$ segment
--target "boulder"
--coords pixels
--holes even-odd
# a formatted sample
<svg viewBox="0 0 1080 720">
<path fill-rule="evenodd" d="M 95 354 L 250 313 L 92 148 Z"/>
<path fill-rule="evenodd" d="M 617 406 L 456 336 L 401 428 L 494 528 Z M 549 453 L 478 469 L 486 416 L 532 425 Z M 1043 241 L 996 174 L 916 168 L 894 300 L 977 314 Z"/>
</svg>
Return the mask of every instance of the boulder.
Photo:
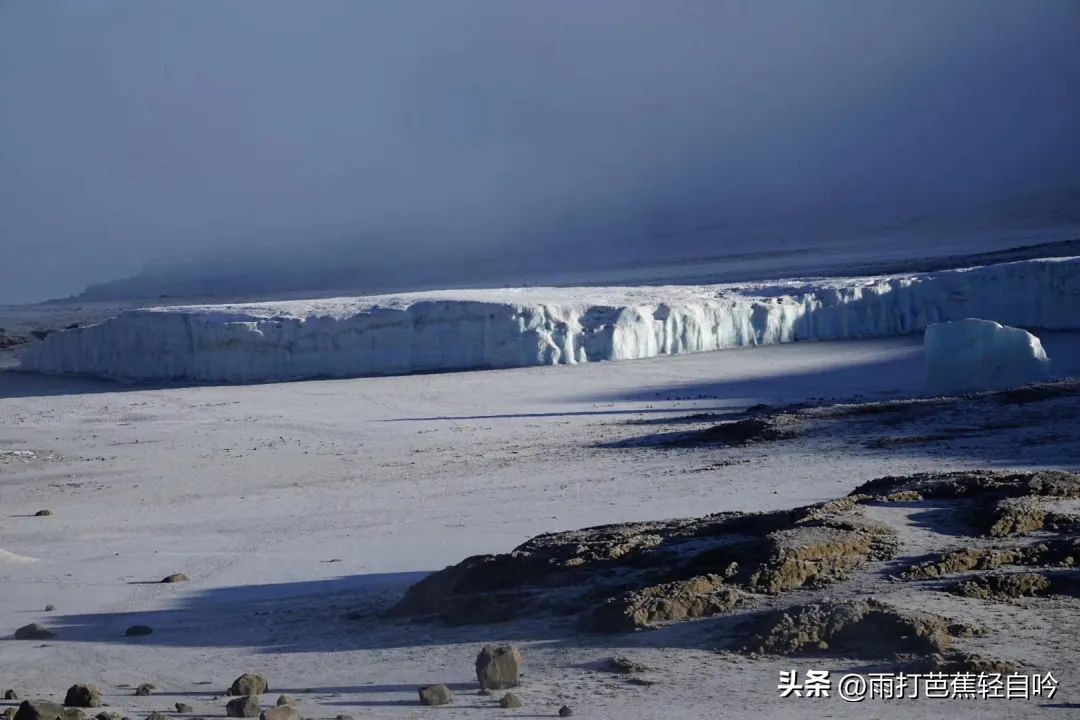
<svg viewBox="0 0 1080 720">
<path fill-rule="evenodd" d="M 260 720 L 302 720 L 296 708 L 288 704 L 282 704 L 266 710 L 261 713 Z"/>
<path fill-rule="evenodd" d="M 189 577 L 182 573 L 174 573 L 163 578 L 160 582 L 167 584 L 183 582 L 189 581 Z"/>
<path fill-rule="evenodd" d="M 573 715 L 572 709 L 565 705 L 559 708 L 558 713 L 559 717 L 568 717 Z"/>
<path fill-rule="evenodd" d="M 49 630 L 45 627 L 36 623 L 31 623 L 17 629 L 14 634 L 15 639 L 30 640 L 49 639 L 55 637 L 55 633 Z"/>
<path fill-rule="evenodd" d="M 145 683 L 140 685 L 136 688 L 135 695 L 138 696 L 148 696 L 152 695 L 153 691 L 156 690 L 156 686 L 150 683 Z"/>
<path fill-rule="evenodd" d="M 4 700 L 18 700 L 18 695 L 14 689 L 7 689 L 4 694 Z"/>
<path fill-rule="evenodd" d="M 14 716 L 15 720 L 85 720 L 85 714 L 78 708 L 66 708 L 59 704 L 46 701 L 27 701 L 22 702 Z"/>
<path fill-rule="evenodd" d="M 481 688 L 490 689 L 502 689 L 515 687 L 519 684 L 522 665 L 522 657 L 520 651 L 515 647 L 508 645 L 488 645 L 483 647 L 477 657 L 475 665 L 476 675 Z"/>
<path fill-rule="evenodd" d="M 235 696 L 260 695 L 267 692 L 269 688 L 268 682 L 264 676 L 257 674 L 245 673 L 234 680 L 229 689 L 227 694 Z"/>
<path fill-rule="evenodd" d="M 261 709 L 257 697 L 250 695 L 244 695 L 229 701 L 226 705 L 226 713 L 228 717 L 239 718 L 246 718 L 259 717 L 261 713 Z"/>
<path fill-rule="evenodd" d="M 447 704 L 452 701 L 452 694 L 448 687 L 444 684 L 422 686 L 418 690 L 419 700 L 421 704 L 428 706 L 435 706 Z"/>
<path fill-rule="evenodd" d="M 82 684 L 75 684 L 68 689 L 64 701 L 64 706 L 88 708 L 101 706 L 101 693 L 96 687 Z"/>
</svg>

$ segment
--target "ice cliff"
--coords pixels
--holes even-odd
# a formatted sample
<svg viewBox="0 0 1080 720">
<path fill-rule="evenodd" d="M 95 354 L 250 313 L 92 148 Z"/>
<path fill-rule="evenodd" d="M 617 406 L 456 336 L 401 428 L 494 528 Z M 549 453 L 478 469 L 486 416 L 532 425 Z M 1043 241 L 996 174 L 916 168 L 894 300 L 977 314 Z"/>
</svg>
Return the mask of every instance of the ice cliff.
<svg viewBox="0 0 1080 720">
<path fill-rule="evenodd" d="M 1050 362 L 1039 339 L 1023 329 L 1005 326 L 993 321 L 969 318 L 963 320 L 932 324 L 927 327 L 924 338 L 928 390 L 940 393 L 968 392 L 1006 388 L 1047 380 L 1050 376 Z"/>
<path fill-rule="evenodd" d="M 193 306 L 131 310 L 99 324 L 55 333 L 23 353 L 22 368 L 49 373 L 89 375 L 136 380 L 183 380 L 241 382 L 482 368 L 501 368 L 637 358 L 785 342 L 886 336 L 919 332 L 932 323 L 978 317 L 1025 327 L 1057 329 L 1080 328 L 1080 258 L 1034 260 L 913 275 L 793 281 L 732 285 L 613 288 L 538 288 L 444 291 L 394 295 L 235 305 Z"/>
</svg>

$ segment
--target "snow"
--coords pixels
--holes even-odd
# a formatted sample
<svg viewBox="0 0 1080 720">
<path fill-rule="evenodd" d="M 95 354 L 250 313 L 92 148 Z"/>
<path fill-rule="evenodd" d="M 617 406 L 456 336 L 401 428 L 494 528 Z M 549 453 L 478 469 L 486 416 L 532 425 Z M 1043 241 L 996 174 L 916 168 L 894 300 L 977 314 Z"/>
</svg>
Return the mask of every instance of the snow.
<svg viewBox="0 0 1080 720">
<path fill-rule="evenodd" d="M 921 332 L 929 324 L 975 316 L 1024 327 L 1059 329 L 1080 328 L 1080 258 L 1034 260 L 920 274 L 719 285 L 609 288 L 534 288 L 438 291 L 408 294 L 265 303 L 163 307 L 127 311 L 100 324 L 54 333 L 22 354 L 22 368 L 46 373 L 85 375 L 135 380 L 183 380 L 221 382 L 257 382 L 305 378 L 400 374 L 482 368 L 505 368 L 631 359 L 800 341 L 880 337 Z"/>
<path fill-rule="evenodd" d="M 923 381 L 921 338 L 909 337 L 767 346 L 707 354 L 554 367 L 254 385 L 151 388 L 84 379 L 0 372 L 0 448 L 36 451 L 35 462 L 0 465 L 0 547 L 39 562 L 0 565 L 0 635 L 33 621 L 44 623 L 60 633 L 46 644 L 0 641 L 0 678 L 24 697 L 58 697 L 74 681 L 98 685 L 112 709 L 138 719 L 182 700 L 203 717 L 223 716 L 223 689 L 241 672 L 265 672 L 274 690 L 299 695 L 303 717 L 332 718 L 339 714 L 396 720 L 435 714 L 447 720 L 507 715 L 481 705 L 473 686 L 455 686 L 456 703 L 429 711 L 415 706 L 415 687 L 426 682 L 475 683 L 472 661 L 483 643 L 512 640 L 526 651 L 525 714 L 549 716 L 565 701 L 582 717 L 627 720 L 716 717 L 807 717 L 804 702 L 776 697 L 777 672 L 794 667 L 848 672 L 836 659 L 734 658 L 715 652 L 718 627 L 691 622 L 676 635 L 644 632 L 603 639 L 521 624 L 452 628 L 345 619 L 349 612 L 396 595 L 421 574 L 479 553 L 507 551 L 534 534 L 612 522 L 791 507 L 836 497 L 879 475 L 1002 464 L 1012 467 L 1075 465 L 1075 417 L 1059 418 L 1059 443 L 1003 442 L 995 437 L 948 445 L 935 456 L 912 445 L 886 455 L 856 437 L 856 449 L 837 449 L 833 437 L 812 438 L 783 450 L 725 448 L 699 452 L 605 450 L 601 444 L 649 433 L 656 419 L 831 396 L 889 398 L 918 393 Z M 1072 606 L 1060 607 L 1060 624 L 1019 622 L 1016 636 L 996 634 L 977 642 L 1009 642 L 1009 648 L 977 648 L 993 656 L 1017 657 L 1058 676 L 1075 677 L 1074 640 L 1053 634 L 1071 620 Z M 838 718 L 925 718 L 928 705 L 829 702 L 819 707 Z M 630 686 L 589 669 L 618 652 L 658 669 L 653 687 Z M 1017 718 L 1057 712 L 1019 701 L 990 703 L 956 701 L 949 717 Z M 1048 353 L 1080 369 L 1080 333 L 1043 333 Z M 128 640 L 123 630 L 134 623 L 151 625 L 154 635 Z M 188 573 L 192 582 L 169 586 L 152 582 L 173 572 Z M 1080 702 L 1075 685 L 1063 682 L 1055 702 Z M 131 688 L 148 681 L 159 687 L 152 697 L 133 697 Z M 905 592 L 907 584 L 890 583 L 881 592 Z M 31 517 L 42 507 L 54 511 L 50 518 Z"/>
<path fill-rule="evenodd" d="M 986 320 L 970 318 L 964 320 L 930 324 L 925 331 L 924 343 L 927 367 L 927 386 L 930 391 L 940 393 L 961 393 L 1013 387 L 1047 380 L 1050 376 L 1050 362 L 1039 339 L 1027 331 Z"/>
</svg>

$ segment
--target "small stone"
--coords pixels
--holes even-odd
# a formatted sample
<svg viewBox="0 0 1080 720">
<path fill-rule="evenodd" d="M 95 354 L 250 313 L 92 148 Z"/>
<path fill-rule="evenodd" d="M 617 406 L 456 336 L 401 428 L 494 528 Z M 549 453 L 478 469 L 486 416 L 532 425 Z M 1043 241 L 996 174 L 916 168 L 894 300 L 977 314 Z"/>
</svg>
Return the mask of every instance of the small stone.
<svg viewBox="0 0 1080 720">
<path fill-rule="evenodd" d="M 45 627 L 36 623 L 31 623 L 16 630 L 14 634 L 15 639 L 33 640 L 54 638 L 56 634 Z"/>
<path fill-rule="evenodd" d="M 101 693 L 96 687 L 82 684 L 77 684 L 70 687 L 67 691 L 63 705 L 71 707 L 101 707 Z"/>
<path fill-rule="evenodd" d="M 244 695 L 229 701 L 226 705 L 226 712 L 228 717 L 241 718 L 246 718 L 259 717 L 261 710 L 258 700 L 255 696 L 248 695 Z"/>
<path fill-rule="evenodd" d="M 492 694 L 491 691 L 485 688 L 482 688 L 478 690 L 476 694 L 479 696 L 489 696 Z"/>
<path fill-rule="evenodd" d="M 45 517 L 50 516 L 53 514 L 51 510 L 46 509 L 42 509 L 34 513 L 34 517 Z"/>
<path fill-rule="evenodd" d="M 55 605 L 51 604 L 46 604 L 45 608 L 43 609 L 47 612 L 51 612 L 55 610 Z"/>
<path fill-rule="evenodd" d="M 287 694 L 283 694 L 278 697 L 276 702 L 276 706 L 289 705 L 295 706 L 297 704 L 295 698 Z"/>
<path fill-rule="evenodd" d="M 355 720 L 355 719 L 352 715 L 344 714 L 340 714 L 335 717 L 335 720 Z"/>
<path fill-rule="evenodd" d="M 228 695 L 237 696 L 260 695 L 268 691 L 269 687 L 267 679 L 263 675 L 249 673 L 245 673 L 234 680 L 227 692 Z"/>
<path fill-rule="evenodd" d="M 150 635 L 154 631 L 149 626 L 143 625 L 134 625 L 127 628 L 125 632 L 125 636 L 129 637 Z"/>
<path fill-rule="evenodd" d="M 119 713 L 111 711 L 102 711 L 95 716 L 95 720 L 122 720 L 122 716 Z"/>
<path fill-rule="evenodd" d="M 18 695 L 14 689 L 9 689 L 5 691 L 4 698 L 6 700 L 18 700 Z"/>
<path fill-rule="evenodd" d="M 190 579 L 185 574 L 181 573 L 174 573 L 163 578 L 160 582 L 168 584 L 171 583 L 187 582 Z"/>
<path fill-rule="evenodd" d="M 147 716 L 146 720 L 169 720 L 169 717 L 163 713 L 157 711 L 153 711 Z"/>
<path fill-rule="evenodd" d="M 140 685 L 136 688 L 135 695 L 138 696 L 148 696 L 152 695 L 153 691 L 157 689 L 156 686 L 150 683 L 145 683 Z"/>
<path fill-rule="evenodd" d="M 608 670 L 614 673 L 627 674 L 644 672 L 648 669 L 643 665 L 633 661 L 625 656 L 617 655 L 608 659 Z"/>
<path fill-rule="evenodd" d="M 475 665 L 476 675 L 481 688 L 494 689 L 502 689 L 516 687 L 519 683 L 520 673 L 522 665 L 522 656 L 518 649 L 509 645 L 486 645 L 478 654 Z"/>
<path fill-rule="evenodd" d="M 176 702 L 175 705 L 176 710 L 178 713 L 191 714 L 193 711 L 193 707 L 187 704 L 180 702 Z"/>
<path fill-rule="evenodd" d="M 293 705 L 284 704 L 270 708 L 262 712 L 260 716 L 260 720 L 301 720 L 301 716 Z"/>
<path fill-rule="evenodd" d="M 436 684 L 420 687 L 418 690 L 419 699 L 421 704 L 428 706 L 435 706 L 447 704 L 452 701 L 452 694 L 448 687 L 444 684 Z"/>
<path fill-rule="evenodd" d="M 561 717 L 568 717 L 573 715 L 573 710 L 564 704 L 558 711 L 558 715 Z"/>
<path fill-rule="evenodd" d="M 518 708 L 522 707 L 522 702 L 518 696 L 513 693 L 508 692 L 500 699 L 499 704 L 501 708 Z"/>
</svg>

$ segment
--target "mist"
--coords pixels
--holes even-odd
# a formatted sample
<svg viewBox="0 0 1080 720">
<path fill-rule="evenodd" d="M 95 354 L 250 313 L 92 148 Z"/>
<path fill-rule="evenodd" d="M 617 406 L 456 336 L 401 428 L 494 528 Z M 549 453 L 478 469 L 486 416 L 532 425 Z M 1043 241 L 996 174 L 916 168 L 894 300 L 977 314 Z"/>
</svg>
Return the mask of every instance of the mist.
<svg viewBox="0 0 1080 720">
<path fill-rule="evenodd" d="M 917 213 L 938 212 L 1080 186 L 1080 4 L 1073 0 L 910 2 L 763 2 L 618 0 L 525 2 L 161 2 L 45 2 L 0 3 L 0 302 L 29 302 L 76 293 L 88 285 L 147 272 L 163 282 L 204 274 L 309 277 L 405 286 L 471 278 L 495 284 L 526 269 L 645 260 L 746 246 L 775 247 L 860 237 L 859 230 Z"/>
</svg>

